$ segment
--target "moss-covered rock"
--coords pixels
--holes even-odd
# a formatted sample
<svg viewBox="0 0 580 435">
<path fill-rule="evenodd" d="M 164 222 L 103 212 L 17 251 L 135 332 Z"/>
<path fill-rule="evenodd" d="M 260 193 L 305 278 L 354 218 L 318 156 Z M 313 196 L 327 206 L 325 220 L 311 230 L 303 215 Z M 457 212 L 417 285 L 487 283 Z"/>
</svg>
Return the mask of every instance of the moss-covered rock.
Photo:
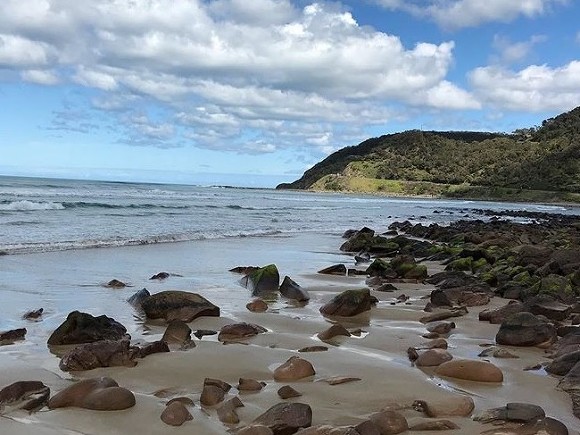
<svg viewBox="0 0 580 435">
<path fill-rule="evenodd" d="M 480 258 L 479 260 L 473 261 L 471 266 L 472 268 L 473 273 L 474 272 L 478 271 L 487 266 L 488 266 L 488 263 L 486 259 L 484 258 Z"/>
<path fill-rule="evenodd" d="M 245 276 L 241 281 L 242 285 L 251 290 L 253 295 L 257 295 L 264 292 L 278 291 L 280 278 L 276 264 L 270 264 L 254 271 Z"/>
<path fill-rule="evenodd" d="M 472 270 L 472 266 L 473 260 L 470 256 L 465 258 L 459 258 L 451 262 L 446 266 L 445 270 L 454 271 L 470 271 Z"/>
<path fill-rule="evenodd" d="M 391 277 L 396 277 L 396 272 L 392 268 L 388 262 L 382 259 L 375 259 L 371 265 L 366 269 L 366 273 L 370 276 Z"/>
<path fill-rule="evenodd" d="M 547 294 L 560 299 L 566 299 L 576 294 L 575 292 L 576 288 L 572 284 L 568 277 L 557 275 L 548 275 L 550 276 L 544 277 L 531 287 L 527 296 L 539 294 Z"/>
<path fill-rule="evenodd" d="M 425 265 L 415 265 L 412 269 L 408 270 L 404 275 L 404 278 L 409 279 L 425 280 L 428 276 L 428 273 L 427 268 Z"/>
</svg>

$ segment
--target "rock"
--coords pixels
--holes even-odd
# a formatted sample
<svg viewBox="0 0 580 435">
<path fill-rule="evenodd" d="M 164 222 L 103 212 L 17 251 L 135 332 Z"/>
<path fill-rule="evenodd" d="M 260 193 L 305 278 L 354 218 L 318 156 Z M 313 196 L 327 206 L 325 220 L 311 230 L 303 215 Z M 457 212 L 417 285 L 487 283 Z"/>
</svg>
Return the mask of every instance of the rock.
<svg viewBox="0 0 580 435">
<path fill-rule="evenodd" d="M 241 284 L 252 292 L 253 297 L 265 292 L 271 292 L 278 291 L 280 278 L 276 265 L 270 264 L 251 272 L 241 280 Z"/>
<path fill-rule="evenodd" d="M 460 317 L 466 315 L 468 312 L 465 307 L 456 308 L 447 310 L 441 310 L 432 313 L 419 319 L 420 322 L 425 324 L 428 323 L 444 320 L 455 317 Z"/>
<path fill-rule="evenodd" d="M 321 274 L 336 275 L 346 275 L 347 273 L 347 269 L 345 265 L 343 264 L 337 264 L 325 268 L 318 271 L 317 273 Z"/>
<path fill-rule="evenodd" d="M 512 301 L 504 306 L 499 308 L 493 309 L 484 310 L 479 313 L 479 321 L 488 321 L 492 324 L 501 324 L 504 320 L 513 315 L 521 312 L 525 311 L 525 306 L 521 302 Z"/>
<path fill-rule="evenodd" d="M 137 308 L 141 309 L 143 301 L 147 299 L 150 295 L 151 296 L 149 291 L 145 288 L 143 288 L 131 296 L 127 301 L 129 304 Z"/>
<path fill-rule="evenodd" d="M 114 341 L 126 338 L 126 328 L 121 324 L 113 319 L 103 315 L 94 318 L 91 314 L 84 313 L 77 311 L 73 311 L 68 315 L 66 320 L 52 333 L 48 340 L 48 345 L 64 345 L 90 343 L 103 340 L 110 340 Z"/>
<path fill-rule="evenodd" d="M 186 406 L 195 407 L 195 403 L 194 402 L 191 398 L 187 397 L 177 397 L 170 400 L 166 403 L 167 406 L 175 402 L 179 402 Z"/>
<path fill-rule="evenodd" d="M 310 298 L 309 293 L 294 281 L 287 276 L 285 276 L 279 289 L 281 294 L 286 298 L 295 300 L 299 302 L 307 302 Z"/>
<path fill-rule="evenodd" d="M 108 282 L 105 286 L 105 287 L 112 288 L 121 289 L 119 288 L 124 288 L 128 285 L 127 284 L 123 282 L 116 279 L 112 279 L 112 280 Z"/>
<path fill-rule="evenodd" d="M 403 415 L 395 411 L 385 410 L 371 415 L 370 420 L 378 426 L 381 435 L 392 435 L 401 433 L 407 431 L 409 428 L 407 421 Z"/>
<path fill-rule="evenodd" d="M 154 275 L 149 278 L 151 280 L 162 280 L 167 279 L 170 275 L 169 273 L 165 272 L 160 272 Z"/>
<path fill-rule="evenodd" d="M 207 406 L 214 406 L 223 401 L 225 397 L 226 392 L 221 388 L 214 385 L 204 384 L 204 386 L 200 397 L 200 401 L 202 405 Z"/>
<path fill-rule="evenodd" d="M 334 297 L 331 301 L 321 307 L 320 311 L 323 315 L 348 317 L 353 316 L 370 310 L 374 302 L 372 297 L 371 297 L 369 289 L 362 289 L 358 290 L 347 290 Z"/>
<path fill-rule="evenodd" d="M 217 414 L 220 421 L 225 424 L 231 425 L 239 423 L 240 419 L 236 411 L 236 403 L 231 400 L 229 400 L 222 405 L 217 411 Z"/>
<path fill-rule="evenodd" d="M 260 382 L 256 380 L 247 378 L 239 378 L 239 381 L 237 389 L 241 392 L 243 391 L 248 392 L 256 392 L 261 390 L 266 386 L 266 382 Z"/>
<path fill-rule="evenodd" d="M 540 406 L 524 403 L 509 403 L 504 407 L 490 409 L 475 417 L 474 418 L 475 421 L 479 421 L 483 423 L 490 423 L 498 420 L 522 422 L 526 423 L 531 422 L 535 422 L 539 420 L 543 420 L 546 416 L 544 411 Z"/>
<path fill-rule="evenodd" d="M 430 324 L 426 326 L 426 329 L 430 332 L 434 332 L 443 335 L 443 334 L 447 334 L 453 329 L 457 326 L 454 322 L 437 322 L 439 323 Z"/>
<path fill-rule="evenodd" d="M 260 299 L 255 299 L 247 304 L 246 303 L 246 308 L 251 312 L 256 312 L 261 313 L 267 311 L 268 307 L 268 305 L 264 300 Z"/>
<path fill-rule="evenodd" d="M 380 429 L 374 422 L 370 420 L 367 420 L 362 422 L 355 426 L 355 430 L 361 435 L 381 435 Z"/>
<path fill-rule="evenodd" d="M 188 324 L 180 320 L 172 320 L 168 325 L 165 331 L 161 340 L 169 344 L 175 344 L 182 345 L 191 342 L 191 335 L 192 331 Z"/>
<path fill-rule="evenodd" d="M 192 420 L 193 417 L 184 404 L 178 401 L 174 401 L 166 406 L 165 410 L 161 413 L 161 420 L 168 425 L 173 426 L 180 426 L 187 421 Z"/>
<path fill-rule="evenodd" d="M 475 407 L 472 397 L 467 396 L 454 396 L 438 402 L 432 401 L 416 400 L 413 404 L 413 408 L 418 411 L 424 413 L 429 417 L 435 418 L 456 416 L 461 417 L 468 417 L 473 411 Z"/>
<path fill-rule="evenodd" d="M 0 333 L 0 345 L 11 344 L 16 341 L 20 341 L 25 339 L 25 336 L 27 332 L 26 328 L 17 329 L 1 332 Z"/>
<path fill-rule="evenodd" d="M 269 428 L 265 426 L 261 425 L 251 425 L 245 427 L 241 429 L 237 432 L 237 435 L 273 435 L 273 431 Z"/>
<path fill-rule="evenodd" d="M 49 399 L 50 393 L 49 387 L 39 381 L 19 381 L 0 389 L 0 415 L 14 409 L 23 409 L 31 412 L 39 410 L 47 404 Z"/>
<path fill-rule="evenodd" d="M 422 348 L 433 349 L 437 348 L 442 349 L 447 349 L 448 345 L 447 341 L 443 338 L 436 338 L 426 343 L 421 346 Z"/>
<path fill-rule="evenodd" d="M 345 327 L 340 324 L 335 324 L 326 330 L 317 334 L 318 338 L 323 341 L 328 341 L 338 336 L 343 336 L 350 337 L 351 335 L 349 331 Z"/>
<path fill-rule="evenodd" d="M 375 291 L 384 292 L 393 292 L 398 290 L 395 286 L 390 283 L 385 283 L 374 289 Z"/>
<path fill-rule="evenodd" d="M 491 363 L 484 361 L 460 359 L 457 359 L 445 362 L 437 367 L 435 370 L 435 374 L 442 376 L 472 381 L 483 382 L 503 382 L 503 374 L 501 370 Z"/>
<path fill-rule="evenodd" d="M 415 265 L 415 266 L 405 272 L 403 276 L 406 279 L 410 279 L 414 280 L 421 281 L 427 278 L 428 276 L 428 271 L 426 266 L 424 265 Z"/>
<path fill-rule="evenodd" d="M 490 349 L 486 349 L 479 354 L 477 355 L 480 357 L 487 357 L 491 356 L 497 358 L 511 358 L 516 359 L 520 357 L 516 355 L 505 349 L 501 348 L 488 348 Z"/>
<path fill-rule="evenodd" d="M 328 347 L 324 346 L 306 346 L 308 347 L 304 347 L 298 350 L 298 352 L 304 353 L 313 352 L 317 352 L 328 351 Z"/>
<path fill-rule="evenodd" d="M 267 330 L 259 325 L 246 323 L 235 323 L 237 324 L 232 324 L 222 327 L 220 331 L 218 336 L 218 340 L 222 342 L 231 341 L 241 340 L 245 339 L 250 338 L 256 335 L 267 332 Z"/>
<path fill-rule="evenodd" d="M 321 425 L 317 426 L 314 426 L 304 429 L 299 430 L 295 435 L 361 435 L 355 428 L 349 426 L 339 427 L 335 427 L 328 425 Z"/>
<path fill-rule="evenodd" d="M 66 388 L 50 399 L 49 404 L 49 408 L 53 409 L 65 407 L 77 407 L 96 410 L 110 411 L 127 409 L 135 405 L 135 397 L 132 392 L 119 386 L 112 378 L 105 377 L 82 380 Z"/>
<path fill-rule="evenodd" d="M 421 354 L 415 362 L 416 366 L 421 367 L 427 367 L 438 366 L 444 362 L 449 361 L 453 359 L 452 355 L 444 349 L 431 349 Z"/>
<path fill-rule="evenodd" d="M 246 275 L 259 269 L 261 268 L 257 266 L 238 266 L 228 270 L 231 272 Z"/>
<path fill-rule="evenodd" d="M 567 318 L 572 311 L 572 306 L 561 303 L 546 295 L 540 295 L 532 301 L 526 301 L 526 306 L 529 312 L 536 315 L 542 315 L 551 320 L 557 321 L 561 321 Z"/>
<path fill-rule="evenodd" d="M 536 245 L 523 245 L 519 247 L 518 254 L 516 260 L 517 264 L 524 266 L 529 265 L 542 266 L 547 262 L 551 255 L 553 251 L 552 249 L 546 246 Z"/>
<path fill-rule="evenodd" d="M 515 346 L 534 346 L 551 340 L 555 340 L 556 336 L 556 331 L 555 327 L 538 317 L 528 312 L 520 312 L 508 318 L 502 323 L 496 336 L 496 341 L 498 344 Z"/>
<path fill-rule="evenodd" d="M 286 385 L 278 389 L 277 393 L 280 398 L 285 400 L 286 399 L 298 397 L 302 396 L 302 393 L 301 393 L 297 391 L 289 385 Z"/>
<path fill-rule="evenodd" d="M 294 381 L 315 375 L 315 370 L 311 363 L 297 356 L 294 356 L 290 358 L 283 364 L 274 370 L 274 380 L 279 381 Z"/>
<path fill-rule="evenodd" d="M 40 309 L 28 311 L 24 314 L 23 314 L 22 318 L 26 320 L 36 320 L 40 319 L 43 313 L 43 308 L 38 308 Z"/>
<path fill-rule="evenodd" d="M 201 340 L 203 336 L 209 336 L 218 334 L 218 331 L 213 330 L 209 330 L 201 329 L 202 330 L 197 330 L 194 332 L 194 336 Z"/>
<path fill-rule="evenodd" d="M 198 294 L 184 291 L 165 291 L 151 295 L 142 302 L 142 307 L 145 312 L 147 317 L 151 319 L 164 319 L 168 322 L 174 320 L 181 320 L 188 323 L 201 316 L 208 316 L 219 317 L 220 313 L 220 309 L 209 301 Z"/>
<path fill-rule="evenodd" d="M 375 234 L 374 231 L 366 227 L 362 228 L 362 229 L 349 234 L 348 240 L 340 246 L 340 250 L 344 252 L 357 252 L 366 249 L 370 245 Z"/>
<path fill-rule="evenodd" d="M 299 429 L 303 428 L 310 427 L 312 422 L 312 410 L 309 405 L 300 403 L 291 403 L 283 402 L 273 406 L 264 413 L 256 418 L 253 423 L 262 425 L 271 429 L 274 435 L 288 435 L 296 433 Z"/>
<path fill-rule="evenodd" d="M 565 376 L 580 360 L 580 351 L 575 351 L 560 356 L 555 359 L 549 364 L 544 369 L 549 373 L 560 376 Z"/>
<path fill-rule="evenodd" d="M 128 340 L 119 340 L 117 341 L 106 340 L 97 342 L 82 344 L 65 353 L 59 364 L 60 369 L 64 371 L 79 371 L 90 370 L 101 367 L 106 367 L 121 366 L 132 367 L 136 365 L 134 358 L 139 350 L 135 347 L 131 347 Z"/>
<path fill-rule="evenodd" d="M 215 386 L 221 389 L 226 393 L 230 391 L 232 387 L 230 384 L 218 379 L 209 378 L 205 378 L 204 382 L 204 386 L 209 385 Z"/>
<path fill-rule="evenodd" d="M 415 431 L 435 431 L 452 430 L 461 429 L 458 425 L 448 420 L 435 420 L 433 421 L 424 421 L 414 424 L 410 428 L 410 430 Z"/>
<path fill-rule="evenodd" d="M 332 386 L 347 383 L 359 381 L 362 379 L 357 377 L 339 376 L 335 376 L 333 377 L 322 379 L 319 381 L 324 382 Z"/>
<path fill-rule="evenodd" d="M 144 358 L 150 355 L 158 353 L 162 353 L 171 352 L 166 342 L 162 340 L 159 341 L 151 342 L 139 348 L 135 356 L 139 358 Z"/>
</svg>

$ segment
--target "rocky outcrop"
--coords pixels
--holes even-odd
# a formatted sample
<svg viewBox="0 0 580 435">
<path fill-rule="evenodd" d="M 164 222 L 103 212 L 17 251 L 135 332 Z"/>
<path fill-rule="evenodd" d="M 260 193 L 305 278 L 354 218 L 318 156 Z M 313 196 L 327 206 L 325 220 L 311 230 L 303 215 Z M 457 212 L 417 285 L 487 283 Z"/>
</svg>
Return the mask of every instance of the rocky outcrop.
<svg viewBox="0 0 580 435">
<path fill-rule="evenodd" d="M 533 346 L 556 339 L 556 330 L 554 326 L 541 318 L 528 312 L 522 312 L 513 315 L 504 321 L 501 325 L 496 337 L 497 344 L 516 346 Z"/>
<path fill-rule="evenodd" d="M 77 407 L 94 410 L 105 411 L 123 410 L 135 406 L 135 397 L 132 392 L 127 389 L 120 387 L 112 378 L 105 377 L 82 380 L 64 389 L 50 399 L 49 404 L 49 408 L 53 409 L 65 407 Z"/>
<path fill-rule="evenodd" d="M 275 264 L 270 264 L 253 271 L 243 277 L 240 283 L 251 291 L 253 296 L 259 296 L 261 293 L 278 291 L 280 278 L 278 270 Z"/>
<path fill-rule="evenodd" d="M 321 307 L 320 311 L 323 315 L 348 317 L 357 315 L 370 310 L 373 305 L 377 302 L 376 298 L 371 296 L 369 289 L 361 289 L 359 290 L 347 290 L 334 297 L 332 300 Z"/>
<path fill-rule="evenodd" d="M 287 403 L 283 402 L 273 406 L 264 413 L 256 418 L 253 423 L 268 427 L 272 431 L 274 435 L 290 435 L 295 433 L 302 428 L 310 427 L 312 423 L 312 410 L 309 405 L 300 403 Z"/>
<path fill-rule="evenodd" d="M 47 404 L 50 395 L 50 391 L 49 387 L 39 381 L 19 381 L 0 389 L 0 415 L 13 410 L 18 409 L 22 409 L 30 412 L 39 410 Z"/>
<path fill-rule="evenodd" d="M 103 340 L 109 340 L 116 341 L 125 338 L 127 330 L 123 325 L 111 318 L 104 315 L 95 317 L 90 314 L 77 311 L 73 311 L 68 315 L 66 320 L 52 333 L 48 340 L 48 345 L 64 345 L 90 343 Z"/>
<path fill-rule="evenodd" d="M 63 356 L 59 364 L 60 369 L 64 371 L 79 371 L 90 370 L 101 367 L 106 367 L 121 366 L 132 367 L 136 365 L 134 359 L 140 349 L 131 346 L 128 340 L 111 341 L 111 339 L 97 342 L 79 345 L 68 352 Z"/>
<path fill-rule="evenodd" d="M 141 305 L 148 318 L 153 319 L 164 319 L 169 322 L 173 320 L 179 320 L 188 323 L 201 316 L 206 316 L 219 317 L 220 313 L 220 309 L 209 301 L 198 294 L 184 291 L 165 291 L 152 295 L 144 300 Z"/>
</svg>

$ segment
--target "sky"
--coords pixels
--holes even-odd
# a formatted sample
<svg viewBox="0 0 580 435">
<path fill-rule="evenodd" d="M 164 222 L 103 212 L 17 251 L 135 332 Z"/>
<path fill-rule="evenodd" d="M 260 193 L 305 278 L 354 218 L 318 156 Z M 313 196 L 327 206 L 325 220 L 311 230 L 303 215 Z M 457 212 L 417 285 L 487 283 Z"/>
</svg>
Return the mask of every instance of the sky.
<svg viewBox="0 0 580 435">
<path fill-rule="evenodd" d="M 222 184 L 269 187 L 299 178 L 305 170 L 340 148 L 357 144 L 370 137 L 412 129 L 511 131 L 540 124 L 545 119 L 580 106 L 580 0 L 349 0 L 337 1 L 283 0 L 0 0 L 0 175 L 9 175 L 205 184 Z"/>
</svg>

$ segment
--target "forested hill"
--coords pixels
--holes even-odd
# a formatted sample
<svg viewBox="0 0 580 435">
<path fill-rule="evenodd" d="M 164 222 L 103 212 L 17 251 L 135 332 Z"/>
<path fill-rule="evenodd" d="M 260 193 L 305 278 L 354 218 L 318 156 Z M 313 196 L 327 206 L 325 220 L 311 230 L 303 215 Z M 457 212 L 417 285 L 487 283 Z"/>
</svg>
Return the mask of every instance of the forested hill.
<svg viewBox="0 0 580 435">
<path fill-rule="evenodd" d="M 413 130 L 369 139 L 356 146 L 346 147 L 334 153 L 307 171 L 296 182 L 278 185 L 277 189 L 305 189 L 396 193 L 405 194 L 434 194 L 448 196 L 477 195 L 477 187 L 481 192 L 517 190 L 556 191 L 580 194 L 580 107 L 545 121 L 541 127 L 519 130 L 511 134 L 472 132 L 445 132 Z"/>
</svg>

